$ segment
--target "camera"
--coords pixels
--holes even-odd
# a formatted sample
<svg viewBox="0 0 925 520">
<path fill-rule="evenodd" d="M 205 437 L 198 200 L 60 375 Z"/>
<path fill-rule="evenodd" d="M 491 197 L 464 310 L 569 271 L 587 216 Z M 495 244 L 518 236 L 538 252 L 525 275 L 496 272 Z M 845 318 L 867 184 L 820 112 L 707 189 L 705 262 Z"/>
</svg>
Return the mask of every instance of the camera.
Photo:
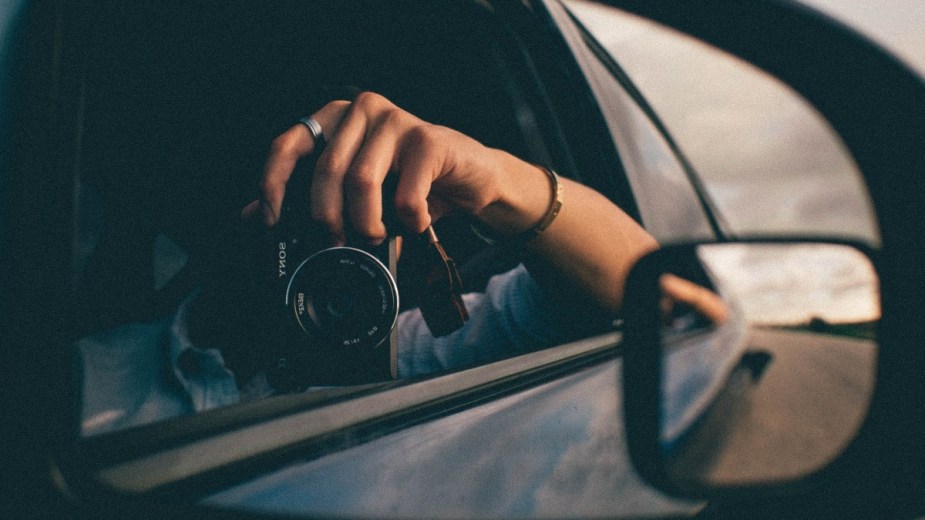
<svg viewBox="0 0 925 520">
<path fill-rule="evenodd" d="M 268 373 L 272 385 L 279 389 L 296 390 L 307 384 L 356 384 L 397 378 L 396 323 L 400 306 L 397 279 L 397 241 L 394 220 L 391 215 L 385 217 L 390 236 L 379 246 L 369 246 L 348 238 L 347 246 L 330 247 L 328 234 L 311 218 L 308 198 L 310 174 L 297 169 L 289 183 L 278 223 L 267 230 L 266 251 L 255 267 L 260 274 L 257 282 L 263 286 L 271 321 L 278 330 L 277 356 Z"/>
<path fill-rule="evenodd" d="M 361 384 L 394 380 L 397 376 L 396 323 L 401 306 L 399 300 L 398 253 L 399 238 L 404 239 L 403 288 L 415 287 L 405 308 L 417 307 L 433 336 L 443 336 L 460 328 L 469 317 L 462 300 L 462 284 L 452 259 L 447 255 L 431 227 L 423 234 L 400 237 L 401 228 L 394 214 L 394 180 L 383 185 L 383 218 L 389 238 L 374 248 L 349 236 L 345 247 L 330 247 L 329 233 L 311 218 L 309 202 L 311 171 L 298 164 L 288 183 L 278 223 L 269 228 L 255 221 L 244 221 L 227 229 L 220 241 L 227 253 L 213 256 L 220 261 L 205 270 L 208 281 L 190 306 L 188 334 L 195 345 L 219 348 L 227 365 L 241 382 L 263 373 L 271 387 L 283 394 L 320 386 Z"/>
<path fill-rule="evenodd" d="M 305 257 L 290 274 L 287 265 L 288 251 L 297 251 L 298 239 L 294 238 L 288 241 L 284 240 L 277 242 L 278 276 L 286 281 L 285 299 L 288 310 L 301 330 L 310 338 L 317 338 L 327 344 L 341 348 L 376 348 L 388 338 L 397 317 L 399 302 L 391 251 L 393 242 L 389 242 L 389 251 L 370 251 L 349 247 L 334 247 L 307 254 L 295 254 L 297 258 Z"/>
</svg>

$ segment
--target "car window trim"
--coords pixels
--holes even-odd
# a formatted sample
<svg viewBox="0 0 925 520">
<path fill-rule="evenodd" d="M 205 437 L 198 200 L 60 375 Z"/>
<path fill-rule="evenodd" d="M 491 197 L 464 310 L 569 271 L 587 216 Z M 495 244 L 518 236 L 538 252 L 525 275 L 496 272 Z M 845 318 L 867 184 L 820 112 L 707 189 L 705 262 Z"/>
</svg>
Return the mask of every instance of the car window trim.
<svg viewBox="0 0 925 520">
<path fill-rule="evenodd" d="M 620 355 L 622 332 L 612 332 L 539 351 L 397 387 L 356 398 L 319 406 L 221 432 L 99 468 L 92 475 L 95 481 L 110 489 L 133 493 L 206 493 L 207 489 L 252 477 L 257 468 L 264 471 L 290 463 L 319 457 L 357 444 L 358 431 L 369 440 L 403 428 L 465 409 L 485 401 L 516 392 Z"/>
<path fill-rule="evenodd" d="M 662 137 L 673 154 L 680 164 L 688 180 L 691 184 L 712 230 L 716 237 L 723 240 L 734 238 L 720 211 L 710 195 L 695 169 L 671 135 L 664 123 L 626 72 L 606 49 L 600 43 L 568 6 L 561 0 L 556 0 L 577 28 L 582 40 L 590 51 L 604 67 L 622 87 L 627 94 L 642 111 Z"/>
</svg>

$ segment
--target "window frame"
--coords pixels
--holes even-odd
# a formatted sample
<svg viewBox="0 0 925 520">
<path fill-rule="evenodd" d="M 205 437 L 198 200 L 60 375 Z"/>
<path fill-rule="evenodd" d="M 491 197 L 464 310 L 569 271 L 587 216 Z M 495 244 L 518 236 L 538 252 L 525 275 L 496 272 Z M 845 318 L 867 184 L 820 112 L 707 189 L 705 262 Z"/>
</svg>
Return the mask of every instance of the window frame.
<svg viewBox="0 0 925 520">
<path fill-rule="evenodd" d="M 73 488 L 91 488 L 91 494 L 121 494 L 181 497 L 189 500 L 289 463 L 295 454 L 301 459 L 318 457 L 353 445 L 360 439 L 371 439 L 533 387 L 620 356 L 620 333 L 614 332 L 468 369 L 415 381 L 385 383 L 344 390 L 345 394 L 321 403 L 302 396 L 280 396 L 268 410 L 264 402 L 242 405 L 80 440 L 76 448 L 59 459 L 62 479 Z M 558 38 L 557 28 L 542 13 L 504 3 L 495 10 L 496 17 L 512 26 L 510 37 L 527 41 L 523 47 L 505 50 L 520 60 L 517 78 L 531 107 L 535 109 L 552 164 L 568 175 L 598 186 L 608 197 L 622 201 L 632 215 L 635 208 L 629 186 L 620 176 L 619 162 L 607 134 L 594 133 L 605 124 L 587 125 L 588 120 L 601 116 L 591 103 L 572 120 L 582 122 L 580 132 L 571 132 L 562 115 L 572 109 L 572 97 L 548 90 L 552 82 L 561 87 L 569 84 L 570 74 L 580 74 L 572 56 Z M 619 167 L 609 170 L 599 168 L 600 161 L 614 161 Z M 603 147 L 607 153 L 585 155 L 587 147 Z M 614 175 L 595 175 L 596 171 L 616 171 Z M 542 27 L 553 30 L 552 34 L 542 32 Z M 597 134 L 596 140 L 582 139 Z"/>
<path fill-rule="evenodd" d="M 298 396 L 291 396 L 292 406 L 287 412 L 268 419 L 260 412 L 254 420 L 229 428 L 223 426 L 205 435 L 193 436 L 171 446 L 162 446 L 149 453 L 138 453 L 99 466 L 99 459 L 82 457 L 85 470 L 90 468 L 93 480 L 109 489 L 136 494 L 183 496 L 192 499 L 253 477 L 257 473 L 284 466 L 297 454 L 300 461 L 312 459 L 427 421 L 447 415 L 560 378 L 590 366 L 605 362 L 621 355 L 620 333 L 614 332 L 464 370 L 404 384 L 351 399 L 307 407 L 299 403 Z M 132 444 L 138 432 L 128 430 L 114 435 L 84 441 L 95 451 L 112 448 L 112 444 Z M 153 427 L 168 428 L 168 422 Z"/>
<path fill-rule="evenodd" d="M 574 32 L 575 36 L 570 44 L 574 46 L 583 44 L 588 52 L 599 64 L 623 89 L 622 94 L 626 96 L 634 106 L 640 110 L 668 149 L 672 159 L 683 173 L 695 196 L 698 205 L 716 240 L 724 240 L 733 238 L 729 227 L 698 174 L 669 131 L 643 94 L 618 62 L 587 28 L 564 0 L 543 0 L 548 4 L 556 4 L 563 14 L 555 16 L 563 31 Z M 589 58 L 579 59 L 583 72 L 588 76 L 598 74 L 596 67 L 583 63 Z M 620 139 L 614 135 L 615 146 Z"/>
</svg>

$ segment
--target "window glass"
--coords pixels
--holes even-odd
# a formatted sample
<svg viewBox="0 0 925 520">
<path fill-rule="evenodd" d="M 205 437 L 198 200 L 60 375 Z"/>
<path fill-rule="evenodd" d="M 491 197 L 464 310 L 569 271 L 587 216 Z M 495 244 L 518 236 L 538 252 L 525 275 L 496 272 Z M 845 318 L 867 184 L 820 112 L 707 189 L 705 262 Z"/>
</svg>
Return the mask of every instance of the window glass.
<svg viewBox="0 0 925 520">
<path fill-rule="evenodd" d="M 650 233 L 663 243 L 681 240 L 708 239 L 714 236 L 708 217 L 679 159 L 657 127 L 614 75 L 590 49 L 576 28 L 568 23 L 561 23 L 561 28 L 588 80 L 609 127 L 639 208 L 643 224 Z M 558 4 L 552 4 L 550 9 L 558 9 Z"/>
<path fill-rule="evenodd" d="M 835 133 L 810 105 L 782 83 L 749 65 L 704 44 L 618 10 L 575 0 L 568 0 L 567 5 L 623 67 L 653 106 L 697 171 L 730 230 L 738 235 L 761 234 L 809 234 L 846 236 L 876 243 L 878 235 L 872 209 L 858 170 Z"/>
<path fill-rule="evenodd" d="M 446 272 L 429 270 L 436 255 L 423 238 L 405 236 L 400 249 L 391 241 L 362 253 L 359 239 L 332 253 L 329 239 L 310 219 L 308 196 L 293 204 L 273 229 L 244 222 L 241 209 L 259 197 L 258 186 L 273 138 L 329 102 L 364 90 L 378 93 L 420 119 L 457 130 L 484 144 L 539 163 L 534 126 L 506 54 L 497 39 L 503 37 L 482 4 L 461 2 L 420 5 L 359 0 L 350 3 L 292 2 L 268 11 L 250 3 L 226 5 L 220 14 L 190 3 L 178 11 L 147 3 L 124 10 L 106 4 L 87 6 L 88 27 L 128 27 L 126 31 L 87 31 L 86 100 L 78 194 L 78 349 L 83 388 L 81 430 L 86 438 L 159 423 L 162 427 L 146 438 L 170 441 L 205 426 L 238 424 L 350 393 L 426 378 L 529 353 L 613 330 L 614 316 L 593 312 L 587 301 L 560 287 L 539 287 L 521 261 L 522 249 L 490 246 L 473 231 L 470 221 L 453 214 L 434 224 L 442 245 L 459 267 L 461 281 L 457 286 L 471 319 L 454 332 L 434 331 L 421 309 L 432 299 L 427 282 L 451 279 Z M 311 156 L 297 165 L 286 194 L 310 194 Z M 577 301 L 585 323 L 562 312 L 556 303 Z M 306 36 L 304 28 L 320 18 L 329 22 Z M 170 419 L 194 415 L 196 421 L 166 423 Z M 435 314 L 455 304 L 446 297 Z"/>
</svg>

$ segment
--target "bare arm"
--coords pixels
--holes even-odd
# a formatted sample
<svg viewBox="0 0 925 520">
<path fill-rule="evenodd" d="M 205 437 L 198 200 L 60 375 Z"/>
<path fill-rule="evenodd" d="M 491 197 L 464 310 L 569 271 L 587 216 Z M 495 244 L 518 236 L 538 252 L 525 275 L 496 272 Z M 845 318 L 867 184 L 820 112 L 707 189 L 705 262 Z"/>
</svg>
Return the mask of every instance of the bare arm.
<svg viewBox="0 0 925 520">
<path fill-rule="evenodd" d="M 502 151 L 489 148 L 454 130 L 424 122 L 376 94 L 363 93 L 353 102 L 333 102 L 312 115 L 321 125 L 328 142 L 316 165 L 311 192 L 312 216 L 329 230 L 333 243 L 343 244 L 347 225 L 373 244 L 385 238 L 385 228 L 382 222 L 382 183 L 387 175 L 399 175 L 394 205 L 404 226 L 411 232 L 423 232 L 432 221 L 452 212 L 470 213 L 501 235 L 515 235 L 534 226 L 544 217 L 552 199 L 550 179 L 542 169 Z M 620 310 L 627 272 L 639 257 L 657 247 L 654 239 L 614 204 L 592 189 L 563 178 L 564 204 L 558 216 L 545 231 L 524 245 L 526 263 L 536 281 L 552 293 L 570 297 L 578 295 L 609 311 Z M 263 200 L 248 205 L 243 212 L 248 215 L 262 210 L 267 225 L 277 220 L 288 180 L 299 157 L 312 153 L 314 145 L 310 132 L 299 124 L 277 138 L 267 161 L 262 186 Z"/>
</svg>

